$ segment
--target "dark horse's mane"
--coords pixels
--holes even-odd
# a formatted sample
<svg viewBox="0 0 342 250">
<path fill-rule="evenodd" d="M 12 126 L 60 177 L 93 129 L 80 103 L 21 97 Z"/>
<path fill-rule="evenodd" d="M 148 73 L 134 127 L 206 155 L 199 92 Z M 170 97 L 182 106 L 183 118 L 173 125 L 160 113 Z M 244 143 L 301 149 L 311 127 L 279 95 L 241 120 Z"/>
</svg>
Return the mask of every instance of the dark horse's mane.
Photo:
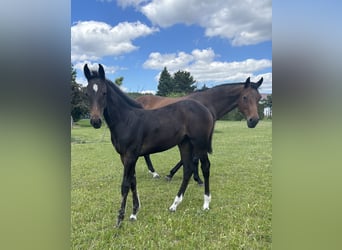
<svg viewBox="0 0 342 250">
<path fill-rule="evenodd" d="M 126 94 L 114 83 L 108 79 L 106 78 L 105 80 L 106 86 L 110 88 L 121 98 L 127 103 L 131 106 L 135 108 L 139 108 L 143 109 L 143 106 L 139 103 L 133 99 L 131 98 Z M 98 72 L 96 71 L 91 71 L 91 78 L 100 78 L 100 76 Z"/>
</svg>

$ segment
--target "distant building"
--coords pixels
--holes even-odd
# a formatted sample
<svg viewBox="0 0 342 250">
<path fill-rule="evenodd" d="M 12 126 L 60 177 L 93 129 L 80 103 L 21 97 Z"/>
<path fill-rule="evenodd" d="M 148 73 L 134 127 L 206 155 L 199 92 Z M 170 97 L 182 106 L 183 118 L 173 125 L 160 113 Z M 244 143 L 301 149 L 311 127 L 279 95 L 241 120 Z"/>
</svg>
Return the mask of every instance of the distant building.
<svg viewBox="0 0 342 250">
<path fill-rule="evenodd" d="M 264 111 L 264 116 L 269 118 L 272 117 L 272 109 L 269 107 L 265 107 L 263 113 Z"/>
<path fill-rule="evenodd" d="M 270 118 L 272 117 L 272 108 L 270 107 L 265 107 L 263 112 L 265 117 Z M 261 100 L 267 100 L 267 96 L 271 94 L 261 94 L 262 97 Z"/>
</svg>

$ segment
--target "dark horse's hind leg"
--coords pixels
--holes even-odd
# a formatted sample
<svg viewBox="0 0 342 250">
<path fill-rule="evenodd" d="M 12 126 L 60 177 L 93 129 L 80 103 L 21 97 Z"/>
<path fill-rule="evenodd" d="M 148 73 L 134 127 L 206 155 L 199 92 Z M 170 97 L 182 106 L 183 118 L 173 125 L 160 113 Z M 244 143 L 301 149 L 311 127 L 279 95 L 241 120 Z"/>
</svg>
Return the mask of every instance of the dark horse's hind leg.
<svg viewBox="0 0 342 250">
<path fill-rule="evenodd" d="M 211 200 L 210 190 L 209 186 L 210 168 L 210 162 L 206 153 L 200 160 L 201 160 L 201 167 L 204 178 L 204 186 L 205 190 L 204 195 L 204 200 L 203 209 L 205 210 L 209 210 L 209 204 Z"/>
<path fill-rule="evenodd" d="M 153 178 L 160 178 L 160 176 L 155 170 L 153 166 L 149 155 L 145 155 L 144 158 L 150 173 L 153 175 Z"/>
<path fill-rule="evenodd" d="M 121 159 L 124 165 L 124 173 L 121 188 L 121 192 L 122 198 L 121 205 L 118 216 L 116 225 L 118 228 L 121 224 L 125 216 L 126 204 L 127 198 L 129 191 L 130 187 L 133 193 L 133 214 L 131 215 L 131 219 L 136 219 L 136 215 L 140 206 L 139 198 L 138 195 L 136 187 L 135 166 L 135 165 L 137 158 L 135 157 L 131 158 L 126 156 L 121 156 Z"/>
<path fill-rule="evenodd" d="M 175 165 L 175 167 L 170 170 L 170 174 L 166 176 L 166 179 L 170 182 L 176 172 L 180 169 L 183 164 L 182 160 Z M 203 185 L 203 182 L 199 176 L 198 171 L 198 160 L 195 160 L 194 165 L 195 163 L 195 167 L 193 169 L 193 177 L 196 182 L 200 185 Z"/>
<path fill-rule="evenodd" d="M 175 210 L 176 212 L 177 207 L 181 202 L 184 196 L 187 186 L 192 174 L 193 174 L 193 167 L 194 169 L 192 158 L 192 153 L 193 147 L 189 141 L 184 141 L 179 147 L 181 155 L 181 158 L 184 164 L 183 167 L 183 180 L 180 188 L 175 198 L 173 203 L 170 207 L 169 210 L 174 212 Z"/>
</svg>

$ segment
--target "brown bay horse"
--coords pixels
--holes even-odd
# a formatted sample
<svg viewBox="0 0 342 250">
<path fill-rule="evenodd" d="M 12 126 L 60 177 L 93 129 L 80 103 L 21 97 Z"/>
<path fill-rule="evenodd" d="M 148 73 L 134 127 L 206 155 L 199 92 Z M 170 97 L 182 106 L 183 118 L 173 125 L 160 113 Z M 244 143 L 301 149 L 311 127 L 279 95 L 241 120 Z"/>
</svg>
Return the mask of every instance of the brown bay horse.
<svg viewBox="0 0 342 250">
<path fill-rule="evenodd" d="M 259 118 L 257 109 L 259 100 L 261 99 L 261 95 L 259 94 L 258 89 L 263 81 L 263 77 L 257 82 L 251 82 L 249 77 L 245 82 L 227 84 L 223 84 L 204 90 L 197 91 L 185 96 L 178 98 L 160 97 L 162 96 L 148 95 L 142 96 L 137 98 L 136 101 L 142 104 L 145 109 L 153 109 L 160 108 L 179 101 L 191 99 L 199 102 L 209 109 L 212 115 L 214 120 L 218 120 L 224 115 L 237 107 L 242 112 L 246 118 L 248 127 L 253 128 L 257 125 Z M 144 156 L 148 168 L 154 177 L 159 177 L 159 174 L 155 170 L 153 166 L 149 155 Z M 179 161 L 174 168 L 171 169 L 170 174 L 165 177 L 170 181 L 174 175 L 182 165 L 182 161 Z M 194 167 L 194 178 L 199 184 L 203 183 L 198 174 L 198 167 Z"/>
<path fill-rule="evenodd" d="M 182 200 L 195 166 L 194 162 L 199 160 L 201 163 L 202 171 L 204 178 L 204 198 L 203 209 L 208 210 L 211 197 L 209 187 L 210 165 L 208 154 L 212 151 L 211 146 L 212 135 L 214 127 L 214 120 L 212 115 L 208 109 L 196 101 L 190 99 L 177 102 L 159 109 L 149 110 L 143 109 L 142 105 L 129 97 L 125 94 L 112 82 L 105 77 L 105 71 L 100 63 L 98 71 L 90 71 L 86 63 L 83 70 L 88 82 L 87 89 L 87 95 L 90 102 L 90 123 L 95 129 L 100 128 L 103 122 L 102 115 L 110 130 L 112 143 L 119 156 L 124 167 L 121 188 L 122 201 L 115 226 L 119 227 L 124 219 L 127 197 L 130 189 L 132 191 L 133 199 L 133 211 L 130 217 L 131 220 L 136 220 L 140 204 L 137 188 L 137 183 L 135 171 L 136 162 L 139 156 L 143 156 L 154 153 L 163 151 L 178 145 L 180 153 L 181 159 L 184 165 L 183 180 L 176 196 L 172 204 L 169 208 L 170 211 L 176 211 L 177 206 Z"/>
</svg>

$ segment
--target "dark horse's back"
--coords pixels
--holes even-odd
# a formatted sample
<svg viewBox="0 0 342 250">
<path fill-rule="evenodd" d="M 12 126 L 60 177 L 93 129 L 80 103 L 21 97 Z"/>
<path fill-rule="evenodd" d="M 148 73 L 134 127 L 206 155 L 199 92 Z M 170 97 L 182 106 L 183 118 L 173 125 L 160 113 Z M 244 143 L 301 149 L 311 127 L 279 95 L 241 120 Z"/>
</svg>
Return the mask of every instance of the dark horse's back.
<svg viewBox="0 0 342 250">
<path fill-rule="evenodd" d="M 172 147 L 176 144 L 174 141 L 179 140 L 179 136 L 184 136 L 183 140 L 189 139 L 194 148 L 195 152 L 208 153 L 212 152 L 211 140 L 214 127 L 214 121 L 211 114 L 208 109 L 198 102 L 193 100 L 184 100 L 165 106 L 159 109 L 148 110 L 148 112 L 144 112 L 144 124 L 148 124 L 144 128 L 144 141 L 141 152 L 141 155 L 149 154 L 163 151 Z M 153 141 L 154 145 L 145 142 Z M 154 140 L 150 140 L 153 136 Z"/>
</svg>

